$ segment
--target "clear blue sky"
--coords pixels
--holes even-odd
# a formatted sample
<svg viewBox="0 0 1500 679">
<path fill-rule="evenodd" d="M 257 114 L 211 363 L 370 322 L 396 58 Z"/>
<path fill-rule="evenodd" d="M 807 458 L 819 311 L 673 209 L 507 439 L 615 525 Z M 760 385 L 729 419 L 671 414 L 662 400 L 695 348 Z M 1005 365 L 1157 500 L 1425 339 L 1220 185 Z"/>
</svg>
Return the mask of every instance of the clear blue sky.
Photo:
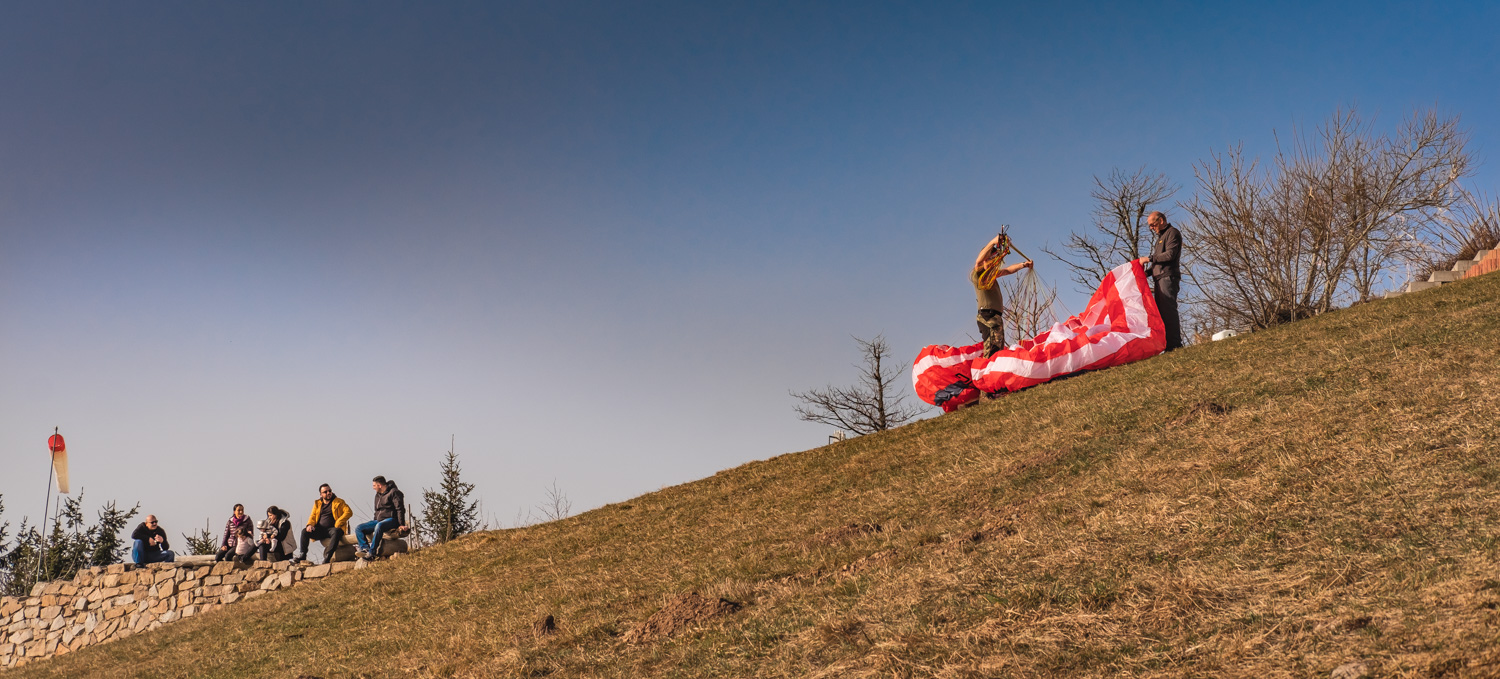
<svg viewBox="0 0 1500 679">
<path fill-rule="evenodd" d="M 394 477 L 411 496 L 432 485 L 450 434 L 491 519 L 507 524 L 555 480 L 580 510 L 825 441 L 827 428 L 797 421 L 787 391 L 852 380 L 855 336 L 887 335 L 902 362 L 928 343 L 964 343 L 974 332 L 966 268 L 979 244 L 1007 222 L 1029 254 L 1087 224 L 1091 176 L 1146 164 L 1193 190 L 1192 163 L 1237 142 L 1264 154 L 1275 130 L 1314 126 L 1337 107 L 1352 105 L 1384 125 L 1424 105 L 1464 116 L 1481 162 L 1500 151 L 1500 4 L 1118 3 L 1056 7 L 922 3 L 37 3 L 0 5 L 0 487 L 11 523 L 42 510 L 46 436 L 61 425 L 90 510 L 108 498 L 158 513 L 173 537 L 209 519 L 218 530 L 235 502 L 304 512 L 325 480 L 367 516 L 373 474 Z M 1471 185 L 1500 191 L 1493 162 L 1484 162 Z M 1039 273 L 1068 287 L 1061 267 L 1044 263 Z"/>
</svg>

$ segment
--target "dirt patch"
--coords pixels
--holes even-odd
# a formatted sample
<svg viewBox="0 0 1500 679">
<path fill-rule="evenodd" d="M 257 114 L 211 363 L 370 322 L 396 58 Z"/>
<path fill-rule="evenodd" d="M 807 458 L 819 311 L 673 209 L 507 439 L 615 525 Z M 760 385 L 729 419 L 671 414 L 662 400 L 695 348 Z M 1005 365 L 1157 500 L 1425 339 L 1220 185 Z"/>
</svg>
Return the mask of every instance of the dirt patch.
<svg viewBox="0 0 1500 679">
<path fill-rule="evenodd" d="M 1003 473 L 1008 476 L 1015 476 L 1027 471 L 1052 465 L 1073 453 L 1072 448 L 1060 448 L 1037 452 L 1012 462 Z"/>
<path fill-rule="evenodd" d="M 870 534 L 882 532 L 881 524 L 867 523 L 860 524 L 852 523 L 821 532 L 808 539 L 807 544 L 831 545 L 840 543 Z"/>
<path fill-rule="evenodd" d="M 739 604 L 722 598 L 712 599 L 699 595 L 696 591 L 674 597 L 660 610 L 651 616 L 644 622 L 626 633 L 624 640 L 629 643 L 651 643 L 675 636 L 695 624 L 718 616 L 736 612 L 743 607 Z"/>
<path fill-rule="evenodd" d="M 1181 415 L 1173 421 L 1173 425 L 1180 425 L 1201 417 L 1216 417 L 1226 415 L 1234 410 L 1234 406 L 1220 404 L 1216 402 L 1205 400 L 1194 404 Z"/>
<path fill-rule="evenodd" d="M 885 565 L 894 560 L 897 555 L 896 549 L 888 549 L 877 552 L 848 564 L 840 568 L 839 574 L 848 577 L 855 576 L 865 571 Z"/>
</svg>

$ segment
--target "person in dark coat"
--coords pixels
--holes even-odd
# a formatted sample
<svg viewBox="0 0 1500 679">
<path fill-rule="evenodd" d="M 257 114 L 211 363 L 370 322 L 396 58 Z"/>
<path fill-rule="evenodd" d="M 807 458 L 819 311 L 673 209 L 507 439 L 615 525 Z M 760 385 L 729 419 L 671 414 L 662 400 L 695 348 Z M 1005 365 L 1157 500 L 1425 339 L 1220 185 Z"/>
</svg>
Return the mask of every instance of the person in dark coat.
<svg viewBox="0 0 1500 679">
<path fill-rule="evenodd" d="M 295 538 L 292 533 L 292 526 L 289 520 L 289 512 L 273 505 L 267 509 L 266 519 L 259 523 L 260 537 L 258 549 L 260 559 L 275 562 L 289 559 L 296 548 Z"/>
<path fill-rule="evenodd" d="M 164 530 L 160 528 L 155 515 L 148 515 L 143 523 L 139 524 L 132 533 L 131 537 L 133 542 L 132 555 L 132 561 L 137 565 L 143 565 L 161 562 L 170 563 L 175 561 L 175 555 L 169 548 L 169 544 Z"/>
<path fill-rule="evenodd" d="M 1182 244 L 1180 231 L 1166 220 L 1164 213 L 1157 211 L 1148 216 L 1148 225 L 1157 236 L 1150 254 L 1137 260 L 1144 265 L 1154 284 L 1154 299 L 1162 320 L 1166 336 L 1166 352 L 1182 347 L 1181 331 L 1177 300 L 1180 289 L 1180 259 Z"/>
<path fill-rule="evenodd" d="M 407 511 L 404 502 L 404 494 L 397 488 L 395 482 L 377 475 L 372 481 L 372 487 L 376 492 L 374 504 L 373 520 L 358 525 L 355 530 L 358 543 L 358 555 L 363 559 L 369 560 L 379 556 L 384 533 L 391 530 L 407 530 Z M 373 533 L 372 539 L 366 537 Z"/>
</svg>

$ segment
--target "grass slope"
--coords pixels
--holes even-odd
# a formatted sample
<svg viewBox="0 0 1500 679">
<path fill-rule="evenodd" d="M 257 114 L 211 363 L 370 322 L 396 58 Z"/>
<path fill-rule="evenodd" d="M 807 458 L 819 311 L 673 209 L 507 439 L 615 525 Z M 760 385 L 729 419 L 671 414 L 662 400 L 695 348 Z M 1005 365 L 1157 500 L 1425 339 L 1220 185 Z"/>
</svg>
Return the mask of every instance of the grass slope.
<svg viewBox="0 0 1500 679">
<path fill-rule="evenodd" d="M 1381 676 L 1497 676 L 1500 661 L 1500 276 L 1487 276 L 1048 385 L 886 433 L 757 462 L 548 525 L 475 535 L 411 558 L 304 586 L 15 671 L 14 677 L 132 676 L 553 676 L 566 677 L 809 676 L 1325 676 L 1340 663 L 1363 658 Z M 632 643 L 628 633 L 677 594 L 692 591 L 744 605 L 664 640 Z M 546 613 L 556 616 L 557 633 L 535 637 L 531 624 Z M 850 523 L 881 525 L 879 532 L 824 533 Z"/>
</svg>

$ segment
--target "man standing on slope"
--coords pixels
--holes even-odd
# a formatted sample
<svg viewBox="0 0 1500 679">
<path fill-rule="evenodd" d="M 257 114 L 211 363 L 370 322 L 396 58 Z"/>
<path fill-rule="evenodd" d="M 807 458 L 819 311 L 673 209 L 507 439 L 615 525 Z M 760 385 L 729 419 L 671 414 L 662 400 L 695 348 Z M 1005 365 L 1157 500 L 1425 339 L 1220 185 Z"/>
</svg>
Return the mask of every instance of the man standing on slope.
<svg viewBox="0 0 1500 679">
<path fill-rule="evenodd" d="M 1179 230 L 1167 222 L 1164 213 L 1155 210 L 1148 217 L 1148 225 L 1157 236 L 1150 255 L 1137 259 L 1145 266 L 1154 283 L 1154 298 L 1164 326 L 1166 337 L 1165 352 L 1182 347 L 1180 323 L 1177 301 L 1181 278 L 1179 265 L 1182 243 Z"/>
<path fill-rule="evenodd" d="M 383 476 L 376 476 L 372 481 L 372 487 L 376 492 L 374 503 L 373 520 L 357 526 L 355 532 L 359 547 L 358 556 L 366 561 L 379 557 L 384 533 L 391 530 L 403 530 L 407 528 L 407 511 L 404 502 L 404 494 L 396 486 L 395 481 L 389 481 Z M 365 536 L 373 534 L 370 539 Z"/>
<path fill-rule="evenodd" d="M 333 555 L 342 545 L 342 540 L 348 530 L 352 511 L 345 501 L 335 495 L 328 484 L 324 484 L 319 487 L 320 497 L 314 503 L 308 522 L 300 537 L 299 549 L 294 558 L 294 562 L 303 560 L 308 556 L 309 544 L 312 539 L 330 539 L 329 545 L 325 550 L 323 563 L 331 563 Z"/>
<path fill-rule="evenodd" d="M 999 268 L 1009 248 L 1008 241 L 1002 243 L 1003 233 L 991 239 L 981 250 L 976 258 L 970 277 L 976 291 L 978 307 L 976 319 L 984 346 L 984 356 L 988 357 L 1006 347 L 1004 332 L 1003 299 L 997 279 L 1033 266 L 1033 262 L 1029 260 L 1003 268 Z"/>
</svg>

